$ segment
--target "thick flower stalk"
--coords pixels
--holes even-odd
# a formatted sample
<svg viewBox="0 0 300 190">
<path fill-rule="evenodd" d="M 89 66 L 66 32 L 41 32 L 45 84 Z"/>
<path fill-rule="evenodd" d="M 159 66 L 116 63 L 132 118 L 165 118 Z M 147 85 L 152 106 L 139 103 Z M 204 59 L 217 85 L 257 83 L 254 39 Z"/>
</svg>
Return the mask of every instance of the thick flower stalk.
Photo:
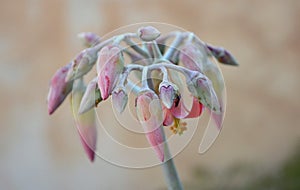
<svg viewBox="0 0 300 190">
<path fill-rule="evenodd" d="M 128 103 L 129 90 L 128 86 L 132 87 L 136 98 L 136 104 L 137 118 L 145 132 L 145 136 L 161 162 L 165 162 L 167 179 L 170 189 L 182 189 L 178 176 L 171 173 L 176 171 L 172 161 L 169 156 L 164 131 L 167 127 L 175 134 L 183 135 L 189 127 L 185 121 L 189 118 L 198 118 L 206 109 L 211 116 L 217 130 L 221 130 L 224 117 L 225 104 L 224 95 L 225 86 L 221 73 L 214 61 L 227 65 L 238 65 L 236 60 L 229 51 L 203 42 L 192 33 L 175 31 L 164 35 L 157 29 L 151 26 L 140 27 L 135 33 L 121 34 L 105 40 L 92 33 L 80 33 L 79 37 L 87 47 L 83 50 L 68 64 L 57 71 L 51 79 L 48 100 L 48 111 L 51 115 L 59 106 L 73 88 L 72 99 L 73 111 L 82 142 L 85 150 L 90 159 L 93 160 L 96 146 L 96 131 L 93 113 L 93 108 L 99 106 L 111 96 L 114 108 L 120 113 L 124 111 Z M 86 88 L 83 83 L 84 77 L 89 72 L 93 72 L 97 76 L 87 84 Z M 140 82 L 141 80 L 141 85 L 134 85 L 128 77 L 132 71 Z M 183 98 L 184 89 L 188 89 L 189 98 Z M 124 55 L 129 57 L 131 61 L 125 61 Z M 188 101 L 193 103 L 189 109 L 187 105 Z M 96 64 L 96 71 L 91 70 Z M 168 40 L 172 42 L 168 47 Z"/>
</svg>

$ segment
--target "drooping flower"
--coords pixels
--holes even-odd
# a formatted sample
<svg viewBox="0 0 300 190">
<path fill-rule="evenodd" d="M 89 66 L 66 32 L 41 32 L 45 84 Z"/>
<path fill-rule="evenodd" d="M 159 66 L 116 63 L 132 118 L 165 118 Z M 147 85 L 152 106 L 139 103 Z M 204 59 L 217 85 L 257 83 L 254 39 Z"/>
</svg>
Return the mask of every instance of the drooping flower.
<svg viewBox="0 0 300 190">
<path fill-rule="evenodd" d="M 50 87 L 47 99 L 48 105 L 48 113 L 51 115 L 61 104 L 70 92 L 72 89 L 73 82 L 65 82 L 65 78 L 69 69 L 70 69 L 71 64 L 69 64 L 57 70 L 56 72 L 51 79 L 50 83 Z"/>
<path fill-rule="evenodd" d="M 98 86 L 100 90 L 102 99 L 105 100 L 107 99 L 113 90 L 116 85 L 119 76 L 123 70 L 124 66 L 124 62 L 122 52 L 121 54 L 121 49 L 117 46 L 111 45 L 103 47 L 100 52 L 98 54 L 97 66 L 98 82 Z"/>
<path fill-rule="evenodd" d="M 161 161 L 164 161 L 164 139 L 162 131 L 163 115 L 163 113 L 159 98 L 158 97 L 152 90 L 141 91 L 137 98 L 136 103 L 137 116 L 139 121 L 143 127 L 146 134 L 147 139 L 150 144 L 154 149 L 158 156 Z"/>
<path fill-rule="evenodd" d="M 97 133 L 95 119 L 95 111 L 96 110 L 92 109 L 82 114 L 78 114 L 79 107 L 82 100 L 83 95 L 85 91 L 85 87 L 82 79 L 77 79 L 74 83 L 74 85 L 71 98 L 71 105 L 75 121 L 82 145 L 90 161 L 94 161 L 97 138 Z"/>
</svg>

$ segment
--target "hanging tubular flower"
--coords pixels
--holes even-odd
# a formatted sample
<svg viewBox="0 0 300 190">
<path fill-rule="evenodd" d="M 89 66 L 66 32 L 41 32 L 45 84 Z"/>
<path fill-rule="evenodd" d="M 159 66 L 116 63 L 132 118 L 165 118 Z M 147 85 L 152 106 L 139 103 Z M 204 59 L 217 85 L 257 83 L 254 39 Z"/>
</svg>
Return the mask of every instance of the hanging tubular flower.
<svg viewBox="0 0 300 190">
<path fill-rule="evenodd" d="M 163 114 L 161 105 L 158 97 L 152 90 L 141 91 L 137 98 L 136 103 L 136 107 L 138 119 L 143 127 L 146 133 L 146 136 L 149 142 L 156 152 L 160 160 L 163 161 L 164 159 L 164 149 L 163 145 L 164 141 L 163 135 L 161 131 L 163 129 L 161 128 L 163 121 Z"/>
<path fill-rule="evenodd" d="M 74 83 L 74 88 L 72 92 L 71 101 L 71 106 L 72 108 L 75 121 L 82 145 L 90 161 L 94 161 L 96 145 L 97 137 L 97 133 L 95 119 L 95 112 L 93 109 L 88 111 L 83 114 L 79 115 L 78 111 L 83 95 L 85 91 L 85 87 L 83 82 L 82 79 L 77 79 Z"/>
<path fill-rule="evenodd" d="M 100 90 L 102 99 L 105 100 L 107 99 L 113 90 L 116 85 L 118 77 L 122 73 L 124 66 L 124 62 L 122 53 L 120 48 L 116 46 L 111 45 L 103 48 L 98 54 L 97 66 L 98 80 L 98 86 Z"/>
<path fill-rule="evenodd" d="M 121 114 L 129 103 L 129 96 L 133 94 L 136 98 L 136 106 L 137 118 L 142 126 L 148 141 L 156 153 L 160 161 L 164 161 L 169 158 L 165 138 L 164 131 L 167 126 L 173 133 L 181 135 L 188 127 L 185 119 L 192 118 L 199 118 L 205 109 L 209 112 L 213 122 L 209 122 L 207 129 L 215 134 L 208 136 L 208 148 L 218 135 L 222 127 L 225 111 L 225 86 L 222 74 L 215 60 L 226 65 L 239 65 L 231 53 L 223 48 L 214 46 L 206 43 L 197 38 L 192 32 L 173 31 L 165 35 L 153 26 L 142 26 L 135 32 L 130 32 L 114 36 L 108 39 L 103 40 L 94 33 L 85 32 L 78 35 L 87 47 L 79 53 L 75 57 L 69 64 L 57 70 L 51 79 L 49 93 L 47 98 L 49 115 L 53 113 L 61 104 L 73 88 L 72 97 L 72 109 L 82 144 L 90 160 L 94 160 L 97 136 L 94 107 L 111 96 L 113 107 Z M 86 74 L 90 72 L 96 63 L 96 77 L 85 86 L 83 81 Z M 190 96 L 180 96 L 188 89 Z M 192 102 L 191 107 L 186 106 L 188 102 Z M 138 83 L 134 85 L 133 81 Z"/>
<path fill-rule="evenodd" d="M 72 89 L 73 82 L 65 82 L 65 78 L 69 69 L 70 69 L 70 64 L 67 65 L 57 70 L 50 82 L 50 87 L 47 99 L 48 105 L 48 113 L 51 115 L 61 104 L 70 92 Z"/>
</svg>

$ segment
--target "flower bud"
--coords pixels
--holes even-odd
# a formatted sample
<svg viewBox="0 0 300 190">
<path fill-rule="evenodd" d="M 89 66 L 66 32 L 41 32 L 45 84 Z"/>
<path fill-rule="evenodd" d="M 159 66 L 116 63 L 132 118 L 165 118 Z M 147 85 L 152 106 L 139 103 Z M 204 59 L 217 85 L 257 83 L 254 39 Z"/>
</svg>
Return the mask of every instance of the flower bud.
<svg viewBox="0 0 300 190">
<path fill-rule="evenodd" d="M 202 47 L 197 47 L 193 44 L 192 43 L 188 43 L 184 45 L 180 52 L 179 59 L 185 67 L 191 70 L 197 71 L 201 71 L 203 70 L 203 66 L 202 63 L 206 62 L 207 58 L 205 51 L 200 48 Z"/>
<path fill-rule="evenodd" d="M 238 63 L 231 53 L 222 47 L 215 47 L 207 44 L 207 47 L 215 58 L 221 63 L 228 65 L 238 66 Z"/>
<path fill-rule="evenodd" d="M 189 90 L 192 94 L 194 96 L 198 98 L 201 103 L 213 111 L 219 113 L 221 110 L 219 102 L 215 92 L 211 81 L 204 75 L 200 73 L 199 73 L 194 76 L 193 76 L 187 81 L 187 85 Z"/>
<path fill-rule="evenodd" d="M 151 41 L 155 40 L 159 37 L 161 33 L 155 28 L 151 26 L 145 26 L 147 27 L 143 27 L 139 28 L 137 33 L 141 40 L 146 41 Z"/>
<path fill-rule="evenodd" d="M 178 89 L 176 85 L 166 81 L 164 81 L 160 83 L 159 87 L 160 97 L 162 101 L 166 108 L 170 109 L 172 106 L 174 102 L 174 101 L 179 95 Z"/>
<path fill-rule="evenodd" d="M 76 56 L 76 58 L 72 61 L 71 68 L 68 72 L 68 73 L 65 80 L 68 81 L 74 80 L 80 78 L 91 70 L 94 64 L 96 58 L 95 57 L 93 49 L 89 49 L 91 48 L 84 50 Z"/>
<path fill-rule="evenodd" d="M 115 89 L 112 93 L 112 102 L 116 110 L 120 113 L 122 113 L 124 110 L 127 104 L 128 100 L 128 96 L 125 90 L 125 89 L 120 87 L 120 88 Z"/>
<path fill-rule="evenodd" d="M 97 64 L 98 82 L 98 86 L 100 90 L 102 99 L 105 100 L 108 98 L 112 91 L 115 87 L 119 76 L 122 72 L 124 68 L 124 63 L 123 56 L 119 47 L 111 45 L 107 46 L 106 46 L 100 50 L 98 57 Z"/>
<path fill-rule="evenodd" d="M 100 91 L 97 84 L 98 78 L 97 77 L 92 80 L 92 82 L 91 80 L 87 86 L 86 90 L 81 101 L 78 114 L 82 114 L 86 112 L 97 105 L 101 100 L 101 98 Z"/>
<path fill-rule="evenodd" d="M 78 38 L 79 38 L 83 41 L 84 45 L 86 45 L 88 47 L 92 46 L 99 43 L 100 41 L 100 37 L 97 35 L 91 32 L 82 32 L 84 33 L 80 33 L 78 34 Z"/>
<path fill-rule="evenodd" d="M 61 104 L 70 92 L 72 89 L 73 82 L 65 82 L 65 78 L 69 69 L 71 65 L 69 64 L 57 70 L 50 82 L 50 87 L 47 99 L 48 105 L 48 113 L 51 115 Z"/>
<path fill-rule="evenodd" d="M 77 79 L 74 83 L 74 87 L 71 98 L 71 103 L 73 114 L 77 128 L 77 130 L 80 136 L 80 139 L 82 143 L 84 149 L 88 157 L 91 161 L 93 161 L 95 156 L 96 143 L 97 139 L 97 133 L 95 119 L 95 110 L 90 110 L 84 113 L 85 114 L 78 115 L 78 111 L 85 89 L 82 79 Z"/>
<path fill-rule="evenodd" d="M 137 116 L 146 133 L 146 136 L 151 146 L 153 147 L 157 154 L 160 160 L 163 161 L 164 159 L 164 148 L 163 144 L 164 140 L 163 134 L 162 132 L 163 114 L 162 108 L 158 97 L 154 92 L 150 90 L 145 90 L 147 91 L 142 91 L 137 98 L 136 103 Z"/>
</svg>

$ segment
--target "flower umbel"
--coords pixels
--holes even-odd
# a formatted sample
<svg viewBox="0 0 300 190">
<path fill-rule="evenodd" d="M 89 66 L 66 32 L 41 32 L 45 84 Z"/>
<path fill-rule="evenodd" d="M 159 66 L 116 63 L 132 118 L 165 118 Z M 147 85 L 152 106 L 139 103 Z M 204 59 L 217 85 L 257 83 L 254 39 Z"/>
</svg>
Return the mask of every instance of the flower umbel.
<svg viewBox="0 0 300 190">
<path fill-rule="evenodd" d="M 188 130 L 186 119 L 200 117 L 206 107 L 214 122 L 219 134 L 224 117 L 225 102 L 224 98 L 225 88 L 222 75 L 214 60 L 227 65 L 238 65 L 237 61 L 229 51 L 203 42 L 192 33 L 176 31 L 163 35 L 159 30 L 152 26 L 145 26 L 140 28 L 134 33 L 124 33 L 105 40 L 92 33 L 82 33 L 78 35 L 87 48 L 81 51 L 70 63 L 56 71 L 51 80 L 47 101 L 49 115 L 57 109 L 72 90 L 72 108 L 77 127 L 84 149 L 90 160 L 94 160 L 97 136 L 94 108 L 112 96 L 113 107 L 121 114 L 128 104 L 129 89 L 133 89 L 133 93 L 136 98 L 136 106 L 137 118 L 143 128 L 146 138 L 161 162 L 167 162 L 166 141 L 164 134 L 165 126 L 170 128 L 174 134 L 185 135 L 184 131 Z M 85 88 L 84 81 L 85 75 L 90 72 L 96 63 L 95 77 Z M 134 85 L 129 76 L 134 71 L 141 85 Z M 188 89 L 189 96 L 182 96 L 188 91 L 184 89 Z M 191 102 L 191 107 L 187 106 L 187 102 Z M 127 61 L 126 56 L 127 54 L 131 61 Z M 172 41 L 171 45 L 167 44 Z"/>
</svg>

